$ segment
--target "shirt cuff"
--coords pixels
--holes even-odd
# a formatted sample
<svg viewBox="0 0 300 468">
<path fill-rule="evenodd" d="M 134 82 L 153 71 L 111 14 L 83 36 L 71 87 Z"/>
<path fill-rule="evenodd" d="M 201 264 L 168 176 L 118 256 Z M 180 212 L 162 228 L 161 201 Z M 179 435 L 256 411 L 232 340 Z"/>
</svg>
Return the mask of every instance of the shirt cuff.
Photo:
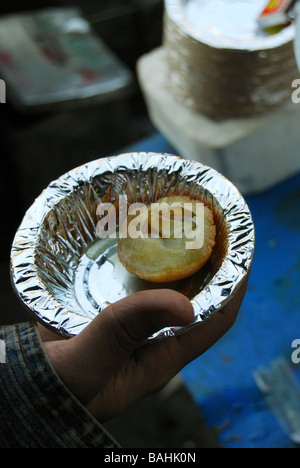
<svg viewBox="0 0 300 468">
<path fill-rule="evenodd" d="M 118 444 L 99 422 L 88 411 L 67 388 L 56 373 L 44 349 L 35 322 L 29 322 L 0 328 L 1 357 L 0 362 L 0 447 L 6 448 L 119 448 Z"/>
</svg>

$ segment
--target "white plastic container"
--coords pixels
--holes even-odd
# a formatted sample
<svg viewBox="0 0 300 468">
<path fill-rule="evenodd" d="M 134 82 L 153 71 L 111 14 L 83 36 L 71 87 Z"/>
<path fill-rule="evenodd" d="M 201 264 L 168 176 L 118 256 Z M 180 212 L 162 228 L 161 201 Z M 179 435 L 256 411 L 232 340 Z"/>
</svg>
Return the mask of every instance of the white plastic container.
<svg viewBox="0 0 300 468">
<path fill-rule="evenodd" d="M 231 119 L 216 121 L 188 108 L 176 100 L 168 86 L 168 71 L 165 48 L 161 47 L 142 57 L 137 64 L 139 81 L 147 104 L 150 117 L 154 125 L 167 139 L 174 147 L 180 156 L 204 163 L 220 172 L 230 180 L 245 194 L 251 194 L 263 191 L 290 177 L 300 171 L 300 104 L 295 104 L 291 101 L 275 111 L 269 112 L 258 117 Z M 291 82 L 291 97 L 294 90 Z"/>
</svg>

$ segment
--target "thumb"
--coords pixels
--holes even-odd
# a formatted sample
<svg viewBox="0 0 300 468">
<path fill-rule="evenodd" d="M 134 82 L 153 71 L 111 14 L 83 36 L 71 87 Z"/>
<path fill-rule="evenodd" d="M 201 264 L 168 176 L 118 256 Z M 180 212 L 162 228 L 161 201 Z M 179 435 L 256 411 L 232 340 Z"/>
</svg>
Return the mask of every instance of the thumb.
<svg viewBox="0 0 300 468">
<path fill-rule="evenodd" d="M 178 293 L 170 290 L 152 290 L 134 294 L 116 303 L 110 305 L 78 336 L 76 345 L 82 356 L 86 356 L 89 361 L 106 372 L 113 371 L 137 350 L 147 338 L 164 327 L 185 325 L 195 318 L 190 300 Z"/>
<path fill-rule="evenodd" d="M 95 318 L 79 335 L 64 343 L 56 343 L 65 347 L 65 361 L 69 364 L 64 368 L 65 382 L 77 397 L 84 403 L 90 401 L 109 380 L 116 371 L 143 343 L 150 336 L 164 327 L 183 326 L 191 322 L 194 317 L 193 307 L 186 297 L 177 292 L 169 290 L 153 290 L 136 293 L 114 304 L 110 305 Z"/>
</svg>

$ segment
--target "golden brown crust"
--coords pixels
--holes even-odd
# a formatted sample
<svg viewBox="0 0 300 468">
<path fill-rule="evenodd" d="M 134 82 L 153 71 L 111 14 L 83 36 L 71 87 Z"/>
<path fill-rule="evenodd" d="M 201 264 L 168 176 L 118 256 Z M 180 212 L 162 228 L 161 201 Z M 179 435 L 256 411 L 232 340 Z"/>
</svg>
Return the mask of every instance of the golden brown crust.
<svg viewBox="0 0 300 468">
<path fill-rule="evenodd" d="M 190 238 L 192 232 L 182 229 L 181 238 L 174 234 L 167 238 L 163 238 L 163 233 L 162 229 L 154 231 L 158 238 L 154 238 L 150 233 L 151 229 L 151 222 L 147 220 L 151 220 L 153 226 L 154 222 L 151 213 L 155 211 L 152 204 L 147 207 L 148 210 L 146 222 L 149 231 L 147 235 L 134 239 L 129 235 L 125 238 L 120 238 L 118 245 L 118 253 L 120 261 L 126 268 L 131 273 L 142 279 L 157 283 L 170 282 L 176 281 L 190 276 L 195 273 L 205 265 L 211 256 L 215 244 L 216 230 L 212 211 L 202 203 L 196 200 L 192 200 L 188 197 L 172 196 L 157 200 L 157 204 L 167 203 L 168 205 L 186 207 L 191 206 L 193 213 L 193 220 L 195 220 L 196 213 L 202 213 L 201 219 L 202 223 L 200 227 L 200 221 L 193 225 L 194 229 L 196 227 L 204 234 L 203 245 L 199 247 L 200 243 L 195 244 L 195 239 Z M 130 231 L 130 224 L 138 215 L 128 217 L 125 228 Z M 196 208 L 199 203 L 204 211 L 200 211 L 200 207 Z"/>
</svg>

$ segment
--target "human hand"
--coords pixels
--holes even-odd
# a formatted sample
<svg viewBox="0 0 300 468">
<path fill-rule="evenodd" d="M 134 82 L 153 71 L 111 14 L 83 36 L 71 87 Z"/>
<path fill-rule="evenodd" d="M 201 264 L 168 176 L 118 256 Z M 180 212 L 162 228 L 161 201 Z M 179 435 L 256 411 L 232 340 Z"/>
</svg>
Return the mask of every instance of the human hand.
<svg viewBox="0 0 300 468">
<path fill-rule="evenodd" d="M 248 276 L 232 300 L 222 309 L 203 322 L 183 333 L 161 341 L 145 344 L 145 340 L 154 333 L 165 327 L 184 326 L 192 322 L 194 318 L 193 308 L 189 300 L 177 292 L 170 290 L 154 290 L 137 293 L 109 306 L 98 316 L 78 335 L 69 339 L 62 339 L 39 325 L 40 332 L 46 352 L 58 374 L 71 391 L 101 423 L 105 422 L 136 401 L 163 388 L 182 368 L 201 355 L 212 346 L 233 326 L 247 289 Z"/>
</svg>

